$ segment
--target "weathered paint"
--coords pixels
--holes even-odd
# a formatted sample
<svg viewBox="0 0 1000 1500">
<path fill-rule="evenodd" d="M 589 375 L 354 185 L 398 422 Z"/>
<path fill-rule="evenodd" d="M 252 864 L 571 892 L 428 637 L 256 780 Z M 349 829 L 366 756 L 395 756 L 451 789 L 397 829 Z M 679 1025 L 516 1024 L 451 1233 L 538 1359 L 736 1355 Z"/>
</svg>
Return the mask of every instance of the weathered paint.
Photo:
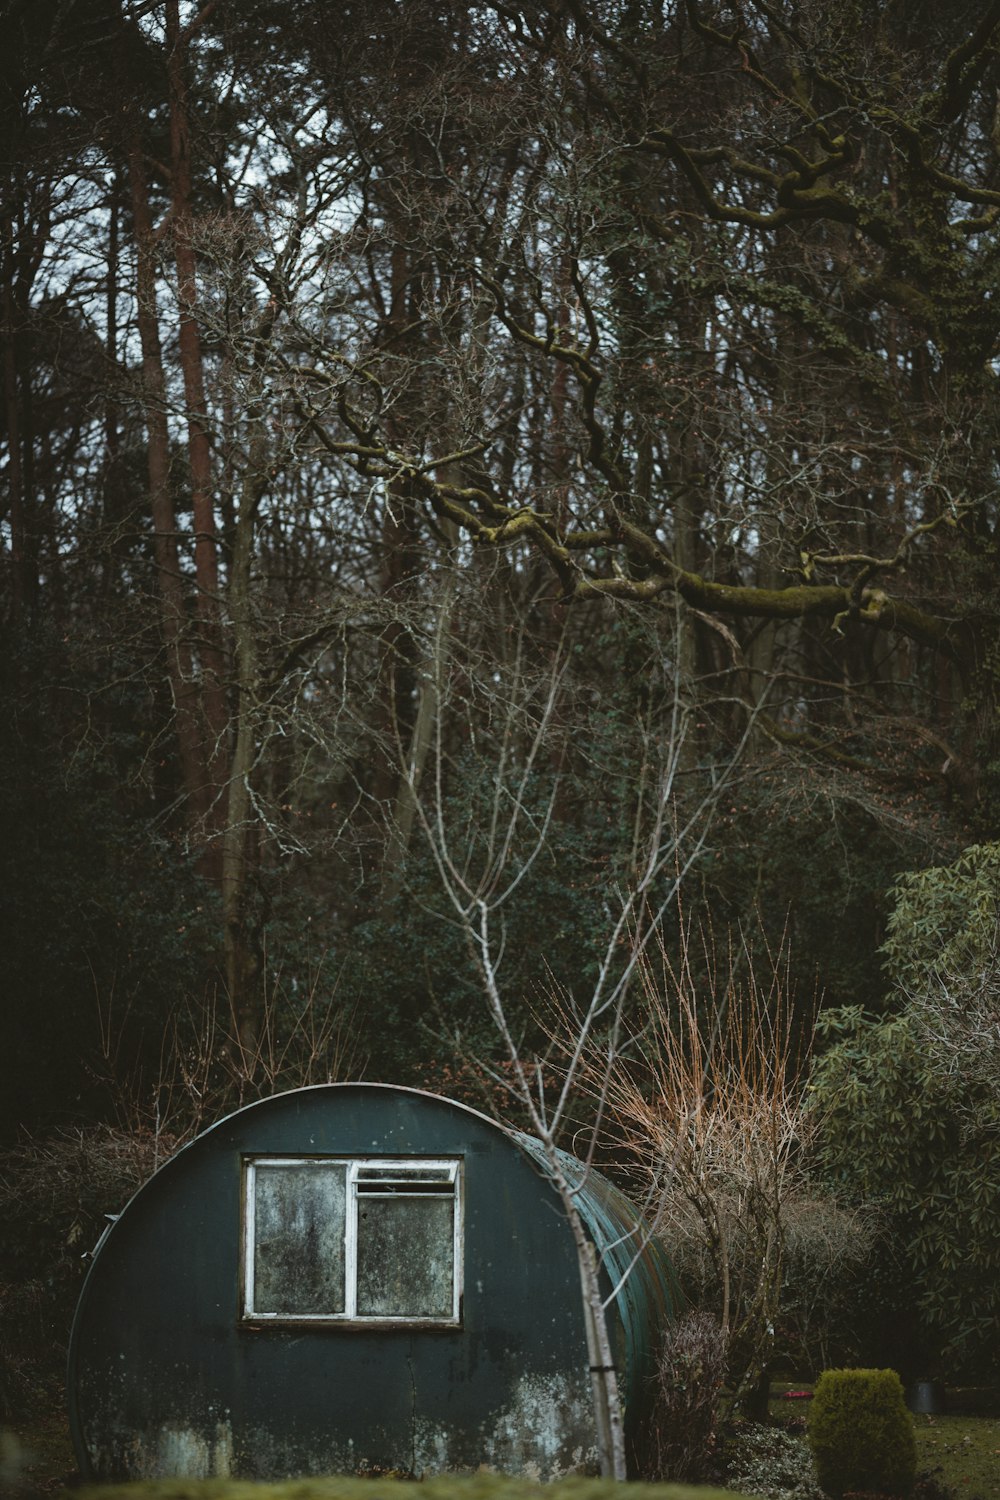
<svg viewBox="0 0 1000 1500">
<path fill-rule="evenodd" d="M 228 1422 L 216 1422 L 213 1437 L 208 1438 L 198 1431 L 176 1427 L 163 1427 L 156 1435 L 151 1448 L 155 1445 L 155 1462 L 145 1477 L 155 1478 L 165 1474 L 186 1478 L 201 1479 L 213 1477 L 230 1477 L 232 1472 L 232 1433 Z"/>
<path fill-rule="evenodd" d="M 70 1414 L 79 1463 L 86 1478 L 229 1475 L 256 1478 L 394 1470 L 414 1474 L 485 1467 L 544 1479 L 597 1469 L 581 1296 L 573 1241 L 550 1184 L 511 1136 L 475 1111 L 431 1095 L 375 1085 L 330 1085 L 283 1095 L 242 1110 L 214 1127 L 168 1163 L 134 1198 L 99 1248 L 81 1298 L 70 1350 Z M 241 1298 L 242 1184 L 248 1159 L 307 1156 L 459 1159 L 463 1164 L 464 1291 L 459 1325 L 274 1323 L 247 1320 Z M 648 1339 L 643 1320 L 666 1309 L 667 1281 L 656 1293 L 653 1256 L 637 1278 L 630 1277 L 612 1317 L 626 1370 L 626 1427 L 638 1422 Z M 598 1245 L 628 1236 L 636 1221 L 624 1199 L 595 1175 L 587 1178 L 588 1223 Z M 417 1234 L 414 1243 L 423 1265 L 413 1296 L 435 1305 L 446 1275 Z M 379 1227 L 387 1256 L 399 1252 L 399 1224 Z M 299 1211 L 274 1199 L 274 1218 Z M 633 1281 L 637 1307 L 626 1308 Z"/>
<path fill-rule="evenodd" d="M 507 1405 L 494 1415 L 485 1443 L 488 1466 L 507 1473 L 518 1473 L 535 1480 L 554 1480 L 582 1470 L 597 1462 L 593 1448 L 566 1448 L 565 1434 L 575 1426 L 592 1423 L 590 1381 L 578 1375 L 558 1374 L 546 1376 L 526 1375 L 515 1382 Z"/>
<path fill-rule="evenodd" d="M 631 1436 L 634 1442 L 650 1401 L 658 1333 L 680 1306 L 681 1294 L 664 1247 L 622 1192 L 604 1176 L 563 1151 L 558 1153 L 567 1183 L 574 1188 L 574 1200 L 587 1231 L 600 1256 L 605 1296 L 618 1289 L 611 1326 L 616 1335 L 621 1396 L 631 1417 Z M 521 1149 L 546 1172 L 545 1148 L 538 1139 L 518 1133 L 513 1136 Z"/>
</svg>

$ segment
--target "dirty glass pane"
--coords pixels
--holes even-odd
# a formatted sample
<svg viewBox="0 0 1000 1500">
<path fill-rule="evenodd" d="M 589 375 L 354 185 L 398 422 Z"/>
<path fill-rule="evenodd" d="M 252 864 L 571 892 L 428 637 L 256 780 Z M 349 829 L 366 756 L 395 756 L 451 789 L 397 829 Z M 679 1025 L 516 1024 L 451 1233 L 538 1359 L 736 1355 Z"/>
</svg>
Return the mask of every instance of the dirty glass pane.
<svg viewBox="0 0 1000 1500">
<path fill-rule="evenodd" d="M 255 1174 L 254 1275 L 254 1312 L 304 1316 L 344 1313 L 344 1250 L 346 1186 L 346 1165 L 342 1163 L 257 1164 Z"/>
<path fill-rule="evenodd" d="M 388 1186 L 405 1184 L 412 1187 L 435 1186 L 438 1191 L 450 1192 L 455 1169 L 435 1164 L 430 1166 L 410 1166 L 401 1164 L 390 1167 L 378 1165 L 359 1166 L 356 1176 L 360 1191 L 382 1191 Z"/>
<path fill-rule="evenodd" d="M 453 1313 L 454 1253 L 454 1198 L 404 1197 L 378 1198 L 358 1195 L 357 1310 L 358 1316 L 450 1318 Z"/>
<path fill-rule="evenodd" d="M 434 1195 L 453 1194 L 453 1179 L 439 1170 L 432 1172 L 425 1170 L 421 1172 L 384 1174 L 362 1169 L 357 1173 L 357 1191 L 359 1195 L 373 1194 L 377 1196 L 396 1194 L 404 1195 L 429 1194 Z"/>
</svg>

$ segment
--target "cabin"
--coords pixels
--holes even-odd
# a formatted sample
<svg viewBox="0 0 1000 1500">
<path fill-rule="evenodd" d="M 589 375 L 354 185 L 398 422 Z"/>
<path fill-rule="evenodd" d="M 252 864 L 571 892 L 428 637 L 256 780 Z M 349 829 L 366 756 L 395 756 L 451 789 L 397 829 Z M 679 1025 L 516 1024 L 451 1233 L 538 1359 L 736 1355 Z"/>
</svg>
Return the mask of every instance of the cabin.
<svg viewBox="0 0 1000 1500">
<path fill-rule="evenodd" d="M 570 1225 L 544 1168 L 541 1147 L 462 1104 L 418 1090 L 361 1083 L 323 1085 L 278 1095 L 239 1110 L 192 1141 L 146 1183 L 109 1228 L 96 1250 L 76 1311 L 69 1357 L 69 1409 L 76 1454 L 85 1480 L 226 1476 L 263 1479 L 336 1473 L 421 1475 L 486 1468 L 543 1480 L 598 1470 L 598 1451 L 578 1258 Z M 665 1254 L 624 1196 L 604 1178 L 566 1157 L 578 1183 L 581 1218 L 600 1258 L 606 1293 L 622 1282 L 610 1308 L 611 1332 L 633 1462 L 646 1417 L 657 1334 L 674 1307 L 673 1281 Z"/>
</svg>

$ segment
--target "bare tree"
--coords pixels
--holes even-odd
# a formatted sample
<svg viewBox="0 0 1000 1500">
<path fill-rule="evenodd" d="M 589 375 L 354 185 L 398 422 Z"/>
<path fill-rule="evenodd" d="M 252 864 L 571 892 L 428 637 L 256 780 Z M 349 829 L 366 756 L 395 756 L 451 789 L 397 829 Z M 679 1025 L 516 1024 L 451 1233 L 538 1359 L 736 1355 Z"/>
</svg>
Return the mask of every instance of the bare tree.
<svg viewBox="0 0 1000 1500">
<path fill-rule="evenodd" d="M 738 754 L 720 766 L 712 789 L 691 799 L 683 811 L 679 786 L 689 714 L 677 673 L 664 736 L 650 769 L 652 822 L 629 887 L 609 881 L 604 900 L 606 929 L 593 981 L 584 995 L 564 997 L 568 1030 L 561 1036 L 559 1079 L 554 1090 L 547 1088 L 543 1057 L 524 1043 L 504 980 L 507 909 L 529 883 L 536 864 L 547 857 L 567 751 L 567 727 L 560 719 L 572 675 L 565 632 L 547 657 L 532 660 L 532 643 L 522 617 L 506 659 L 496 665 L 490 690 L 491 789 L 473 819 L 457 819 L 449 802 L 447 773 L 456 720 L 469 711 L 456 685 L 454 646 L 447 633 L 450 607 L 438 611 L 427 641 L 422 690 L 433 722 L 426 765 L 409 756 L 400 761 L 415 816 L 429 846 L 445 901 L 445 917 L 460 930 L 507 1065 L 494 1079 L 504 1083 L 540 1144 L 545 1166 L 577 1243 L 602 1473 L 623 1480 L 626 1471 L 622 1412 L 606 1313 L 621 1290 L 622 1277 L 604 1294 L 601 1258 L 590 1241 L 576 1200 L 590 1169 L 619 1059 L 627 1001 L 651 940 L 707 839 L 713 810 L 738 765 Z M 597 1089 L 596 1119 L 582 1169 L 559 1148 L 571 1120 L 575 1094 L 585 1076 Z"/>
<path fill-rule="evenodd" d="M 606 1144 L 630 1162 L 641 1192 L 654 1204 L 653 1218 L 698 1292 L 698 1305 L 714 1310 L 727 1339 L 733 1404 L 750 1407 L 773 1354 L 790 1233 L 802 1240 L 804 1221 L 836 1213 L 818 1200 L 808 1177 L 805 1152 L 812 1123 L 803 1106 L 803 1087 L 813 1027 L 789 994 L 787 955 L 751 949 L 745 936 L 718 951 L 710 928 L 696 928 L 689 917 L 681 922 L 679 956 L 673 960 L 661 943 L 638 964 L 642 991 L 637 1023 L 620 1040 L 616 1067 L 608 1071 L 602 1051 L 594 1051 L 585 1064 L 590 1087 L 604 1101 Z"/>
</svg>

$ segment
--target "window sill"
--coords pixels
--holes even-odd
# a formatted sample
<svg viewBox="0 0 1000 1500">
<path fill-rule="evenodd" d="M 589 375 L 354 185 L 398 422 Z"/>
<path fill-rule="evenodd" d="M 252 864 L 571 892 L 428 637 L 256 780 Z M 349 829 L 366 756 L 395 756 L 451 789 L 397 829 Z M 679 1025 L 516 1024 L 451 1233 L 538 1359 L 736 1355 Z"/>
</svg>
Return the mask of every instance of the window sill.
<svg viewBox="0 0 1000 1500">
<path fill-rule="evenodd" d="M 408 1331 L 414 1330 L 425 1331 L 439 1330 L 452 1332 L 463 1327 L 463 1319 L 423 1318 L 358 1318 L 310 1316 L 266 1315 L 255 1314 L 239 1318 L 238 1327 L 248 1332 L 261 1332 L 267 1329 L 302 1329 L 351 1332 Z"/>
</svg>

